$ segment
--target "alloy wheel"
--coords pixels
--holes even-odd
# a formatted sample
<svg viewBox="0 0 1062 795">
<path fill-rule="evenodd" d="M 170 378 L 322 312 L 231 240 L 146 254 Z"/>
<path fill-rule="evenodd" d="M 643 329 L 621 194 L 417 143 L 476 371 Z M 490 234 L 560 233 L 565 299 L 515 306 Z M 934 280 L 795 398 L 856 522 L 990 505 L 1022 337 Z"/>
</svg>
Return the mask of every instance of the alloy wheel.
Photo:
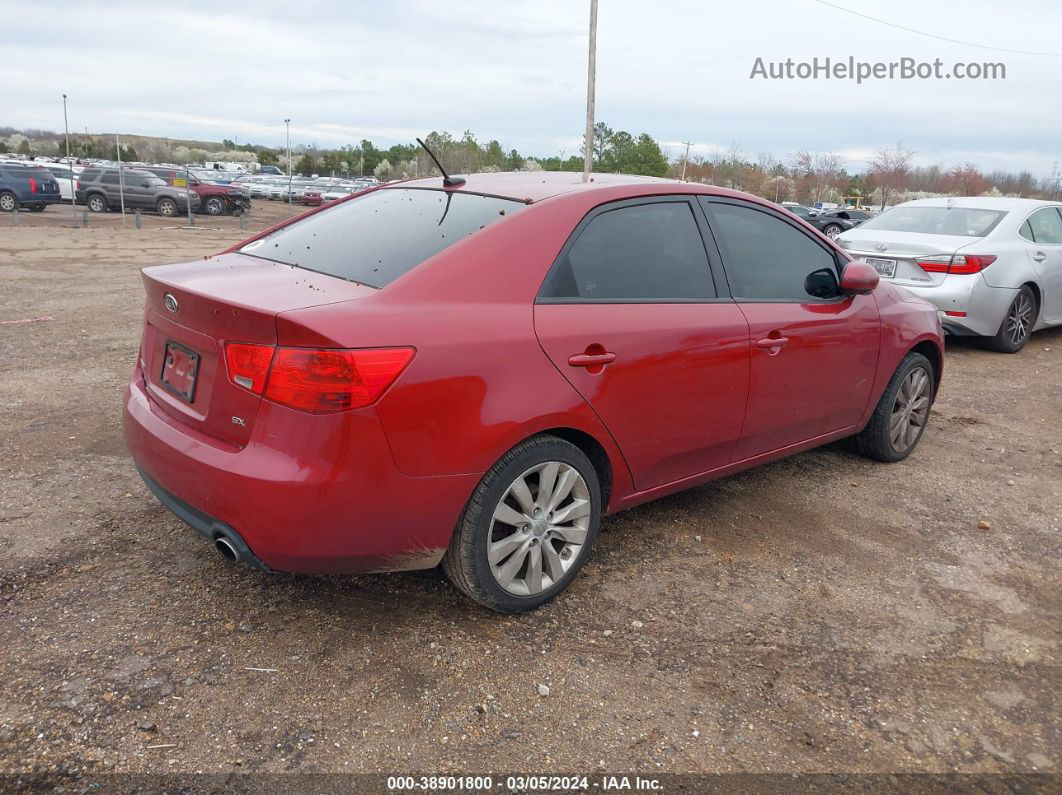
<svg viewBox="0 0 1062 795">
<path fill-rule="evenodd" d="M 916 367 L 904 379 L 897 393 L 890 419 L 889 434 L 891 445 L 896 452 L 903 453 L 912 447 L 917 441 L 927 421 L 930 407 L 930 377 L 926 370 L 921 367 Z"/>
<path fill-rule="evenodd" d="M 841 228 L 835 225 L 831 225 L 824 231 L 828 238 L 832 239 L 836 239 L 842 232 Z"/>
<path fill-rule="evenodd" d="M 1005 320 L 1005 332 L 1010 343 L 1015 346 L 1022 346 L 1032 327 L 1035 304 L 1033 299 L 1026 290 L 1022 290 L 1015 299 Z"/>
<path fill-rule="evenodd" d="M 530 468 L 512 482 L 494 510 L 487 552 L 491 572 L 497 584 L 510 593 L 532 597 L 549 589 L 563 578 L 583 552 L 590 524 L 592 506 L 588 487 L 582 475 L 571 465 L 557 461 L 548 461 Z"/>
<path fill-rule="evenodd" d="M 11 194 L 4 193 L 6 194 L 0 195 L 0 210 L 7 212 L 12 212 L 15 208 L 15 197 Z"/>
</svg>

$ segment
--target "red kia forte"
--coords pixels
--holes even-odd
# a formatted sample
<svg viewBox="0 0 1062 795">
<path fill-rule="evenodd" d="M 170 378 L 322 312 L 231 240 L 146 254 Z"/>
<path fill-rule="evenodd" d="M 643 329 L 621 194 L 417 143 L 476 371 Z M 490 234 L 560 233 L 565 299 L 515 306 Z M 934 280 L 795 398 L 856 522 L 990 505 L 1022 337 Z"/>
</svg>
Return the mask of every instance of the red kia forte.
<svg viewBox="0 0 1062 795">
<path fill-rule="evenodd" d="M 935 307 L 888 283 L 795 216 L 753 196 L 708 186 L 616 175 L 518 173 L 472 175 L 460 186 L 427 179 L 384 185 L 303 215 L 207 260 L 145 269 L 146 313 L 139 360 L 124 401 L 125 440 L 146 483 L 162 503 L 214 543 L 225 557 L 268 571 L 342 573 L 443 567 L 459 590 L 492 609 L 513 613 L 541 605 L 567 587 L 589 556 L 602 515 L 844 437 L 881 462 L 903 460 L 921 439 L 942 373 L 942 332 Z"/>
</svg>

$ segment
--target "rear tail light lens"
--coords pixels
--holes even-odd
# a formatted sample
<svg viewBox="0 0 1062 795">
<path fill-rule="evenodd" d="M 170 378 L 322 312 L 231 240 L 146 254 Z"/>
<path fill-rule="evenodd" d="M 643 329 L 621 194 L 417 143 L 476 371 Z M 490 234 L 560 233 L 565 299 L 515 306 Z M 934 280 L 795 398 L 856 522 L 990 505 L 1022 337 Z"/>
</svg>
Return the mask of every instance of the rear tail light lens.
<svg viewBox="0 0 1062 795">
<path fill-rule="evenodd" d="M 238 343 L 227 343 L 226 348 L 226 360 L 230 379 L 237 385 L 259 395 L 263 394 L 270 364 L 275 350 L 273 346 L 268 346 Z"/>
<path fill-rule="evenodd" d="M 225 347 L 230 378 L 235 384 L 277 403 L 311 413 L 331 413 L 364 407 L 374 402 L 397 378 L 413 358 L 415 351 L 411 348 L 345 349 L 276 348 L 270 346 L 230 343 Z"/>
<path fill-rule="evenodd" d="M 31 193 L 37 193 L 37 181 L 33 178 L 29 178 L 28 180 L 30 187 Z"/>
<path fill-rule="evenodd" d="M 990 265 L 997 259 L 996 255 L 945 255 L 921 258 L 916 260 L 917 265 L 927 272 L 936 272 L 950 274 L 972 274 L 977 273 Z"/>
</svg>

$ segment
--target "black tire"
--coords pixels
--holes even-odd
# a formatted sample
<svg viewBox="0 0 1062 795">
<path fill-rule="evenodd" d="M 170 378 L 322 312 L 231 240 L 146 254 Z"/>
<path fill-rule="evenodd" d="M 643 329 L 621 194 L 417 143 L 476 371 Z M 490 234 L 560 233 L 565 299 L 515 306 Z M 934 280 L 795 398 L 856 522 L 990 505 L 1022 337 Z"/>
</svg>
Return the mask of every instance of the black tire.
<svg viewBox="0 0 1062 795">
<path fill-rule="evenodd" d="M 588 558 L 598 531 L 601 514 L 601 490 L 598 476 L 591 462 L 578 447 L 558 437 L 543 435 L 526 440 L 509 451 L 485 474 L 476 488 L 456 528 L 442 562 L 443 569 L 453 584 L 465 594 L 487 608 L 504 613 L 518 613 L 536 608 L 554 598 L 569 585 Z M 530 470 L 548 462 L 560 462 L 576 470 L 585 484 L 590 504 L 589 521 L 584 541 L 567 571 L 549 587 L 533 595 L 518 595 L 502 587 L 492 572 L 487 550 L 496 526 L 495 511 L 508 493 L 511 485 Z M 539 543 L 554 543 L 547 539 Z"/>
<path fill-rule="evenodd" d="M 832 239 L 836 237 L 844 231 L 840 225 L 836 224 L 829 224 L 823 228 L 823 234 Z"/>
<path fill-rule="evenodd" d="M 1011 304 L 995 336 L 984 338 L 985 347 L 996 352 L 1009 353 L 1018 353 L 1028 341 L 1037 318 L 1039 309 L 1034 291 L 1027 285 L 1023 285 Z"/>
<path fill-rule="evenodd" d="M 201 207 L 204 212 L 212 216 L 219 216 L 225 214 L 226 203 L 220 196 L 209 196 L 203 203 Z"/>
<path fill-rule="evenodd" d="M 104 194 L 98 193 L 90 193 L 86 198 L 86 205 L 90 212 L 99 213 L 106 212 L 110 210 L 107 198 Z"/>
<path fill-rule="evenodd" d="M 156 210 L 159 215 L 166 217 L 175 217 L 178 212 L 178 207 L 176 201 L 169 197 L 164 197 L 159 199 L 156 205 Z"/>
<path fill-rule="evenodd" d="M 912 352 L 906 355 L 894 373 L 882 395 L 866 427 L 855 436 L 855 444 L 859 452 L 866 456 L 882 462 L 896 462 L 904 459 L 915 449 L 927 425 L 936 389 L 934 369 L 928 359 L 920 353 Z M 894 420 L 902 402 L 901 389 L 910 376 L 917 370 L 923 371 L 927 379 L 925 414 L 916 418 L 913 412 L 909 412 L 905 421 L 901 422 L 904 434 L 903 444 L 898 445 L 893 441 Z M 920 419 L 921 423 L 916 425 L 916 419 Z M 916 428 L 912 435 L 910 428 Z"/>
<path fill-rule="evenodd" d="M 7 212 L 13 212 L 19 208 L 19 200 L 13 192 L 8 191 L 0 192 L 0 211 Z"/>
</svg>

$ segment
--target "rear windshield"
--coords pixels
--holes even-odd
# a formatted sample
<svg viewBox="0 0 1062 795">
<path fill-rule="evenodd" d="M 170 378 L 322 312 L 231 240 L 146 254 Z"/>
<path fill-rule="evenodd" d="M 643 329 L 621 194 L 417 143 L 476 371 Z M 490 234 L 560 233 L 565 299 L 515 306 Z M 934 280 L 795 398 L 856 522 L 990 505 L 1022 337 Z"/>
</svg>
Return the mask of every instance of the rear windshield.
<svg viewBox="0 0 1062 795">
<path fill-rule="evenodd" d="M 475 194 L 411 188 L 389 188 L 370 193 L 308 217 L 243 247 L 241 253 L 292 265 L 374 287 L 383 287 L 429 258 L 487 225 L 524 208 L 523 202 Z"/>
<path fill-rule="evenodd" d="M 974 237 L 982 237 L 988 234 L 1007 213 L 1000 211 L 965 207 L 927 206 L 898 206 L 866 221 L 859 228 L 863 230 L 879 230 Z"/>
</svg>

